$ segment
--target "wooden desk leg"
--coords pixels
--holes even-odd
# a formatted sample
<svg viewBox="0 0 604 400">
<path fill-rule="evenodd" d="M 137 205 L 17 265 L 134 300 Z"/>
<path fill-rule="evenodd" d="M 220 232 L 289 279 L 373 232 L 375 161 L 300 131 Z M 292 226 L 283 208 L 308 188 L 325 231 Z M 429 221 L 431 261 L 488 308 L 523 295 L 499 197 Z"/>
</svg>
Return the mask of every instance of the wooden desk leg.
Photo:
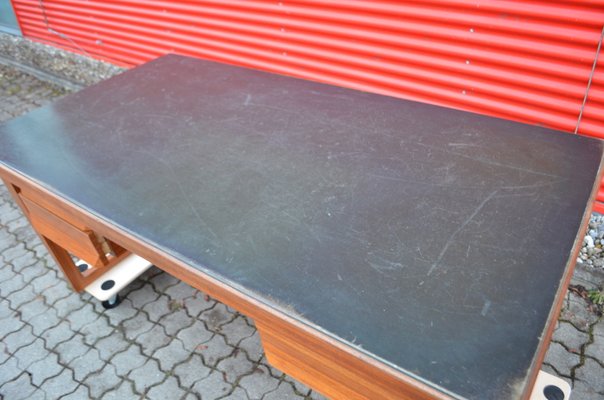
<svg viewBox="0 0 604 400">
<path fill-rule="evenodd" d="M 58 245 L 41 235 L 39 235 L 43 242 L 46 246 L 70 284 L 75 291 L 79 292 L 83 291 L 86 286 L 86 283 L 83 275 L 81 274 L 70 255 L 67 251 Z"/>
</svg>

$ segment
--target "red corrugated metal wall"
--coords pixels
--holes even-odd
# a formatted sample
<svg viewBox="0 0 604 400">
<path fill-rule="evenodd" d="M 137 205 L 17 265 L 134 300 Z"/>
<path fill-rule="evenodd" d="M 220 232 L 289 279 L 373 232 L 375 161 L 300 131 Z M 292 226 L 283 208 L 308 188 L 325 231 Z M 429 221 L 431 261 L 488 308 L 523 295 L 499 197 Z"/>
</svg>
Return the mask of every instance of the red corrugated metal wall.
<svg viewBox="0 0 604 400">
<path fill-rule="evenodd" d="M 380 1 L 182 1 L 12 0 L 24 36 L 127 66 L 136 65 L 168 52 L 172 52 L 252 67 L 358 89 L 427 102 L 560 129 L 587 135 L 604 138 L 604 49 L 600 54 L 588 93 L 588 84 L 602 37 L 604 18 L 604 1 L 553 2 L 453 0 L 410 2 Z M 587 93 L 581 124 L 578 119 Z M 604 202 L 604 185 L 599 199 Z"/>
</svg>

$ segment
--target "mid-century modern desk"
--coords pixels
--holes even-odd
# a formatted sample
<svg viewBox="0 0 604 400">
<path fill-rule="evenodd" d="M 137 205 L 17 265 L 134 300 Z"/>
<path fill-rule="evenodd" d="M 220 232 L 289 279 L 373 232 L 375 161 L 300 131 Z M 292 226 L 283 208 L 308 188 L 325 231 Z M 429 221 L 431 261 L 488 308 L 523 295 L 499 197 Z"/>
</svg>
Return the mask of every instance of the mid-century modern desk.
<svg viewBox="0 0 604 400">
<path fill-rule="evenodd" d="M 0 174 L 76 290 L 81 290 L 132 252 L 253 318 L 258 328 L 269 362 L 326 395 L 338 399 L 528 398 L 537 377 L 579 248 L 578 234 L 586 223 L 599 175 L 603 149 L 599 141 L 528 125 L 216 63 L 175 56 L 165 56 L 0 126 Z M 81 273 L 73 264 L 72 254 L 94 266 Z"/>
</svg>

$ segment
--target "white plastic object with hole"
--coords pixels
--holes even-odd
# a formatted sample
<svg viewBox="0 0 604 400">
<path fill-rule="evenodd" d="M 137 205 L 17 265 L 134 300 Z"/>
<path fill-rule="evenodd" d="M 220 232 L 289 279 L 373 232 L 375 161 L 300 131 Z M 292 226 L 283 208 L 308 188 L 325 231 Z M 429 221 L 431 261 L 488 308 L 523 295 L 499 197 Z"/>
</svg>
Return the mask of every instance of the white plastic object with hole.
<svg viewBox="0 0 604 400">
<path fill-rule="evenodd" d="M 571 388 L 567 382 L 560 378 L 545 372 L 541 370 L 538 375 L 529 400 L 548 400 L 544 393 L 544 389 L 548 386 L 555 386 L 559 388 L 564 394 L 564 400 L 570 400 Z"/>
<path fill-rule="evenodd" d="M 150 262 L 134 254 L 130 254 L 117 264 L 85 288 L 85 291 L 100 301 L 106 301 L 112 297 L 152 266 Z M 114 281 L 114 285 L 107 290 L 102 289 L 102 284 L 109 280 Z M 90 264 L 83 260 L 77 260 L 76 265 L 85 263 L 89 266 Z"/>
</svg>

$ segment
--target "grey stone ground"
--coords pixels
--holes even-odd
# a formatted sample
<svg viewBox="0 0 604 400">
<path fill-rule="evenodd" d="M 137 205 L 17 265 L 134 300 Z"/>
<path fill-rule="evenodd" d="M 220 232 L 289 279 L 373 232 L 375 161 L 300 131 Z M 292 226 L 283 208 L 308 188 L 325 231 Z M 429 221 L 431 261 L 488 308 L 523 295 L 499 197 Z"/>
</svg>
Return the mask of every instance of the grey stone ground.
<svg viewBox="0 0 604 400">
<path fill-rule="evenodd" d="M 116 309 L 104 310 L 97 301 L 86 294 L 80 295 L 70 290 L 43 246 L 4 188 L 0 186 L 0 399 L 172 399 L 264 399 L 268 400 L 321 398 L 303 385 L 269 366 L 265 360 L 253 322 L 229 308 L 157 269 L 150 270 L 122 292 L 124 302 Z M 573 399 L 597 399 L 604 397 L 604 320 L 588 310 L 585 299 L 569 292 L 543 368 L 573 383 Z M 30 76 L 0 65 L 0 121 L 10 119 L 65 93 L 63 89 L 42 82 Z M 573 281 L 590 288 L 602 284 L 603 278 L 580 266 Z"/>
</svg>

